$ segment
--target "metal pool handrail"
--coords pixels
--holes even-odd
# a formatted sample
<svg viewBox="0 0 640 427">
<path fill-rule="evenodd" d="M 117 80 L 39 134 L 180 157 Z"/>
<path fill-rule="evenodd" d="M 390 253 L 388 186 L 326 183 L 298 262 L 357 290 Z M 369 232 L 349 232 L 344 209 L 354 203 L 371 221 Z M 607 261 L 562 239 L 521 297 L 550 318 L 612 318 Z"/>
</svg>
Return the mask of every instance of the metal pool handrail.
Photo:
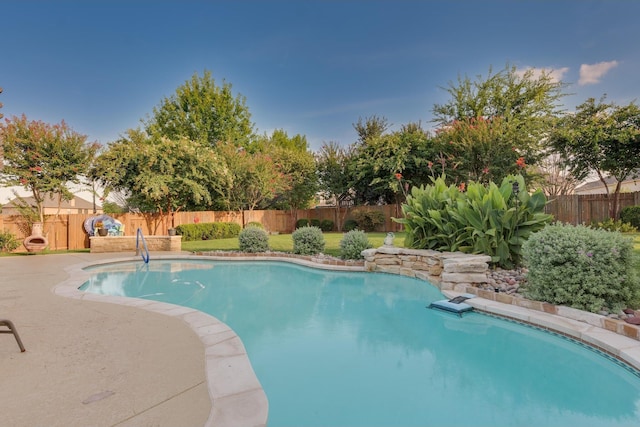
<svg viewBox="0 0 640 427">
<path fill-rule="evenodd" d="M 136 238 L 136 255 L 140 254 L 144 262 L 147 263 L 149 262 L 149 253 L 146 242 L 143 235 L 141 227 L 137 229 Z M 143 253 L 140 249 L 140 242 L 142 242 L 142 246 L 144 250 L 144 252 Z"/>
</svg>

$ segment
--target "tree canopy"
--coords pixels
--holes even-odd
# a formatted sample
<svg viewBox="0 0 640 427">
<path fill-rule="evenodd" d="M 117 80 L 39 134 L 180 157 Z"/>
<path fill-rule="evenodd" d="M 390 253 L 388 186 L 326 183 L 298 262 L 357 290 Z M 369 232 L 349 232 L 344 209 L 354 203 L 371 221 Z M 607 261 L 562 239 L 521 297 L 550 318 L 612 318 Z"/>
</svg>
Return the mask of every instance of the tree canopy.
<svg viewBox="0 0 640 427">
<path fill-rule="evenodd" d="M 290 150 L 305 152 L 309 150 L 309 146 L 305 135 L 296 134 L 290 138 L 288 134 L 284 129 L 277 129 L 272 132 L 271 136 L 264 135 L 263 137 L 257 138 L 256 149 L 263 151 L 274 145 L 278 147 Z"/>
<path fill-rule="evenodd" d="M 500 117 L 513 126 L 515 132 L 519 126 L 524 126 L 531 130 L 544 130 L 544 126 L 537 120 L 532 123 L 526 123 L 531 119 L 546 119 L 557 114 L 560 106 L 559 101 L 564 96 L 563 89 L 566 85 L 553 79 L 549 73 L 543 72 L 537 75 L 533 69 L 519 73 L 515 66 L 506 65 L 504 69 L 494 74 L 491 68 L 487 77 L 477 76 L 476 81 L 471 81 L 469 77 L 458 77 L 457 83 L 450 82 L 446 90 L 451 96 L 450 100 L 443 104 L 437 104 L 433 105 L 434 122 L 441 126 L 446 126 L 457 120 L 463 120 L 482 117 L 486 119 L 496 117 Z M 513 135 L 527 136 L 519 132 Z M 537 136 L 539 132 L 534 132 L 533 136 Z"/>
<path fill-rule="evenodd" d="M 189 140 L 202 142 L 214 147 L 221 142 L 228 142 L 238 146 L 247 146 L 253 136 L 253 125 L 250 112 L 246 104 L 246 99 L 241 95 L 233 95 L 231 83 L 223 81 L 222 86 L 218 86 L 209 71 L 205 71 L 201 78 L 195 73 L 192 78 L 179 87 L 172 96 L 164 98 L 159 105 L 153 109 L 153 116 L 144 122 L 146 130 L 149 135 L 161 136 L 174 140 L 185 138 Z"/>
<path fill-rule="evenodd" d="M 261 151 L 251 152 L 241 147 L 236 147 L 230 144 L 219 144 L 216 150 L 225 162 L 231 176 L 231 184 L 224 190 L 226 195 L 225 199 L 226 209 L 235 210 L 245 210 L 264 209 L 279 195 L 288 189 L 287 179 L 270 154 Z"/>
<path fill-rule="evenodd" d="M 294 221 L 297 210 L 307 208 L 314 199 L 318 188 L 314 155 L 308 151 L 299 151 L 281 147 L 275 144 L 268 151 L 285 179 L 286 189 L 273 200 L 269 207 L 280 209 L 289 209 L 294 215 Z"/>
<path fill-rule="evenodd" d="M 640 169 L 638 142 L 640 115 L 634 103 L 622 107 L 591 99 L 579 106 L 575 114 L 561 115 L 560 103 L 565 85 L 547 73 L 530 70 L 522 72 L 508 65 L 496 73 L 490 68 L 487 76 L 461 77 L 444 88 L 450 97 L 447 101 L 433 106 L 434 122 L 438 127 L 433 134 L 424 130 L 420 122 L 403 124 L 395 131 L 385 117 L 375 115 L 359 119 L 353 126 L 357 134 L 357 140 L 344 148 L 336 142 L 324 143 L 318 153 L 311 152 L 305 135 L 289 136 L 283 128 L 261 136 L 254 135 L 254 127 L 244 96 L 233 93 L 231 84 L 225 81 L 218 85 L 208 70 L 201 76 L 196 73 L 156 106 L 142 129 L 128 130 L 124 137 L 108 145 L 96 160 L 92 176 L 111 188 L 126 191 L 130 203 L 146 211 L 167 214 L 186 209 L 297 209 L 307 207 L 320 189 L 326 198 L 350 198 L 357 204 L 402 203 L 410 187 L 428 184 L 438 176 L 446 177 L 449 184 L 500 182 L 506 175 L 521 174 L 530 182 L 538 174 L 549 180 L 549 194 L 556 194 L 591 173 L 596 173 L 603 181 L 607 174 L 621 181 Z M 45 192 L 55 190 L 67 196 L 61 182 L 73 182 L 85 174 L 97 147 L 85 146 L 86 138 L 71 131 L 64 123 L 52 127 L 23 118 L 10 120 L 3 128 L 3 148 L 5 159 L 2 182 Z M 543 159 L 556 161 L 549 165 Z"/>
<path fill-rule="evenodd" d="M 225 164 L 210 146 L 183 138 L 174 140 L 156 135 L 147 135 L 143 130 L 129 130 L 126 136 L 110 144 L 107 148 L 97 159 L 93 175 L 107 188 L 126 192 L 129 196 L 129 203 L 140 207 L 145 211 L 157 212 L 169 220 L 175 212 L 185 209 L 199 210 L 214 206 L 225 195 L 225 190 L 230 184 L 231 177 Z"/>
<path fill-rule="evenodd" d="M 318 177 L 319 190 L 326 201 L 334 201 L 336 209 L 336 225 L 338 230 L 342 230 L 342 224 L 343 218 L 340 214 L 340 205 L 343 200 L 350 199 L 351 185 L 348 169 L 351 156 L 350 148 L 343 147 L 336 142 L 332 142 L 324 143 L 316 155 L 316 168 Z"/>
<path fill-rule="evenodd" d="M 440 172 L 445 174 L 451 182 L 456 183 L 471 181 L 486 183 L 492 182 L 500 182 L 507 175 L 520 173 L 526 163 L 525 158 L 530 159 L 538 157 L 528 149 L 516 146 L 514 141 L 508 137 L 508 124 L 500 116 L 487 119 L 479 117 L 455 121 L 445 128 L 440 130 L 434 140 L 432 152 L 436 153 L 432 162 Z"/>
<path fill-rule="evenodd" d="M 450 100 L 443 104 L 435 104 L 433 108 L 434 122 L 438 125 L 437 136 L 439 147 L 438 159 L 430 159 L 434 162 L 447 162 L 446 175 L 454 180 L 499 181 L 505 176 L 518 172 L 520 165 L 515 162 L 521 158 L 526 164 L 535 165 L 542 156 L 543 143 L 549 133 L 555 117 L 560 114 L 560 101 L 563 96 L 564 83 L 556 81 L 547 73 L 535 74 L 534 69 L 519 73 L 514 66 L 507 65 L 504 69 L 494 74 L 490 68 L 487 78 L 480 76 L 475 80 L 459 77 L 457 83 L 450 82 L 447 91 L 450 95 Z"/>
<path fill-rule="evenodd" d="M 29 120 L 23 115 L 5 120 L 0 126 L 0 183 L 5 186 L 22 186 L 33 195 L 40 223 L 45 221 L 43 203 L 46 197 L 55 197 L 62 201 L 74 198 L 68 186 L 73 183 L 79 183 L 82 176 L 86 174 L 93 158 L 98 148 L 97 144 L 86 144 L 87 136 L 77 133 L 64 122 L 53 125 L 41 121 Z"/>
<path fill-rule="evenodd" d="M 614 201 L 611 214 L 613 218 L 617 213 L 617 205 L 621 182 L 640 175 L 640 109 L 635 103 L 619 106 L 613 103 L 606 103 L 604 97 L 597 102 L 594 98 L 590 98 L 576 108 L 575 114 L 567 114 L 559 120 L 549 139 L 550 146 L 558 153 L 573 175 L 578 179 L 583 179 L 594 172 L 605 186 L 607 193 L 611 192 L 605 181 L 609 175 L 618 181 L 614 191 Z"/>
<path fill-rule="evenodd" d="M 419 123 L 412 123 L 402 126 L 401 130 L 386 134 L 387 124 L 387 119 L 373 116 L 354 125 L 360 139 L 351 148 L 351 158 L 347 169 L 349 174 L 351 187 L 356 201 L 361 204 L 398 203 L 401 199 L 407 185 L 419 185 L 427 181 L 429 172 L 428 165 L 430 137 L 421 127 Z M 402 183 L 397 177 L 402 176 Z"/>
<path fill-rule="evenodd" d="M 347 171 L 350 154 L 349 149 L 342 146 L 335 141 L 331 141 L 322 145 L 319 151 L 316 155 L 316 165 L 319 181 L 319 189 L 326 200 L 335 199 L 336 204 L 349 193 L 351 188 Z"/>
</svg>

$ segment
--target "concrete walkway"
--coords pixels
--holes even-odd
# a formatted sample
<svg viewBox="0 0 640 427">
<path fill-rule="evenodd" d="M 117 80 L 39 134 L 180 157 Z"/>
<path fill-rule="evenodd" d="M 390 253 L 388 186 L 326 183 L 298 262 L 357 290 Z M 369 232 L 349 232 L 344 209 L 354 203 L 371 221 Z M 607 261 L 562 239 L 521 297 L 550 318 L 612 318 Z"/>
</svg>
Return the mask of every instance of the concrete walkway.
<svg viewBox="0 0 640 427">
<path fill-rule="evenodd" d="M 53 287 L 68 278 L 65 268 L 75 264 L 113 258 L 113 254 L 77 254 L 0 257 L 0 319 L 13 320 L 27 351 L 22 354 L 12 335 L 0 333 L 0 426 L 204 426 L 212 409 L 205 370 L 205 348 L 199 337 L 180 319 L 132 307 L 61 297 L 52 292 Z"/>
</svg>

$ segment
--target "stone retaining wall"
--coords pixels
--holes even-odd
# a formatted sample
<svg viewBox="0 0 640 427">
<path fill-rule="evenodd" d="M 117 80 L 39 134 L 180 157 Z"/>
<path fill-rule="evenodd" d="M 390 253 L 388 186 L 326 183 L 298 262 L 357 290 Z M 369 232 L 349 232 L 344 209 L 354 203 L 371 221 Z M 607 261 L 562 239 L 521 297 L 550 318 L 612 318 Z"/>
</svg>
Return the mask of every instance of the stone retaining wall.
<svg viewBox="0 0 640 427">
<path fill-rule="evenodd" d="M 119 252 L 127 252 L 136 250 L 136 236 L 90 236 L 90 253 Z M 168 251 L 177 252 L 181 251 L 181 236 L 144 236 L 149 251 Z"/>
<path fill-rule="evenodd" d="M 391 246 L 381 246 L 383 247 L 362 251 L 365 258 L 365 270 L 370 271 L 378 271 L 399 274 L 427 280 L 445 290 L 454 290 L 462 286 L 476 286 L 489 280 L 487 275 L 491 258 L 485 255 L 472 255 L 459 252 L 440 252 L 432 250 L 421 250 L 400 248 Z"/>
<path fill-rule="evenodd" d="M 485 299 L 560 316 L 579 321 L 617 333 L 636 340 L 640 340 L 640 327 L 628 323 L 624 321 L 564 306 L 558 306 L 548 303 L 477 288 L 480 284 L 487 283 L 490 257 L 482 255 L 471 255 L 460 253 L 443 253 L 431 250 L 420 250 L 399 248 L 390 246 L 384 246 L 376 249 L 369 249 L 363 252 L 365 259 L 365 270 L 370 271 L 378 271 L 399 274 L 426 280 L 444 290 L 452 290 L 460 292 L 473 294 Z"/>
</svg>

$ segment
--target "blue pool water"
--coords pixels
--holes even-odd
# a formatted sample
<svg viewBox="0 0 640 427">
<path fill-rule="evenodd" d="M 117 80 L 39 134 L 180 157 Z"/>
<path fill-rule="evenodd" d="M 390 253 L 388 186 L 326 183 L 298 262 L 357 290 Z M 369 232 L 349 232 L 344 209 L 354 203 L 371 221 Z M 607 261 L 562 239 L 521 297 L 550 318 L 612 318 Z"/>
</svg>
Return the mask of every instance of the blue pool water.
<svg viewBox="0 0 640 427">
<path fill-rule="evenodd" d="M 461 316 L 426 308 L 430 302 L 444 298 L 438 289 L 421 280 L 386 274 L 326 271 L 277 262 L 153 260 L 148 263 L 120 263 L 91 269 L 92 279 L 81 288 L 89 292 L 145 298 L 192 307 L 213 315 L 233 328 L 243 341 L 252 364 L 269 400 L 269 427 L 304 426 L 630 426 L 640 426 L 640 378 L 635 371 L 587 347 L 542 330 L 474 312 Z"/>
</svg>

